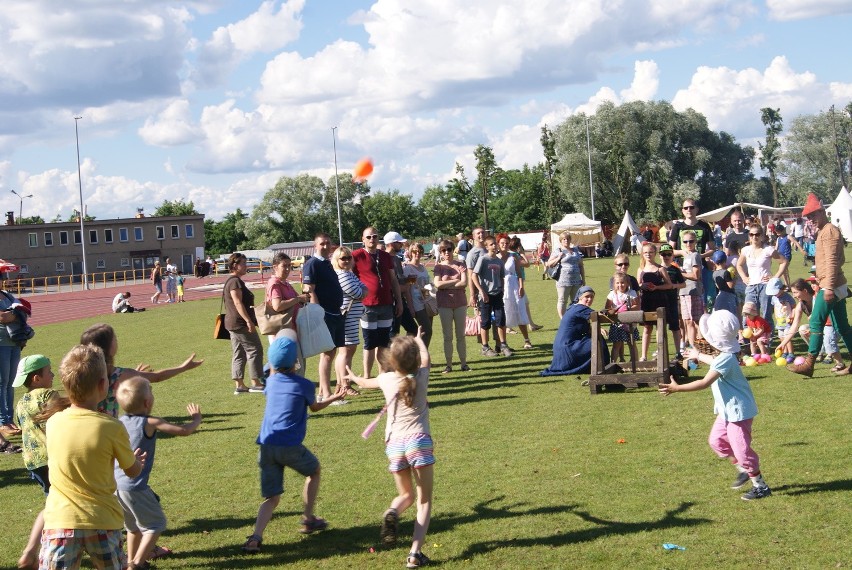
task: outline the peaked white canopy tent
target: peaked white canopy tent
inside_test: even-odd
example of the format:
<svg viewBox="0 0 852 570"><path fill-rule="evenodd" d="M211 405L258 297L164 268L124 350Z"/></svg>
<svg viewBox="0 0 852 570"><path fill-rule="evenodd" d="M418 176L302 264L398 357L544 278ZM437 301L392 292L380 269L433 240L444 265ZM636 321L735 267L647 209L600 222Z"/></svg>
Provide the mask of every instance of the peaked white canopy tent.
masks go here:
<svg viewBox="0 0 852 570"><path fill-rule="evenodd" d="M852 241L852 197L846 187L842 187L837 197L833 203L825 208L830 221L841 230L841 232L847 242Z"/></svg>
<svg viewBox="0 0 852 570"><path fill-rule="evenodd" d="M590 245L604 241L604 236L602 230L602 226L600 221L591 220L582 213L575 213L571 214L567 214L558 222L551 225L551 247L554 252L559 246L559 234L567 230L572 235L572 244L577 246Z"/></svg>
<svg viewBox="0 0 852 570"><path fill-rule="evenodd" d="M738 208L744 211L747 208L756 209L760 218L764 220L764 214L788 214L800 212L803 207L794 207L778 208L760 204L740 202L704 213L697 216L700 219L712 224L726 217L733 209Z"/></svg>
<svg viewBox="0 0 852 570"><path fill-rule="evenodd" d="M614 254L621 253L623 250L629 253L629 240L632 235L641 235L641 230L634 220L629 212L625 211L623 219L617 233L613 239L613 250Z"/></svg>

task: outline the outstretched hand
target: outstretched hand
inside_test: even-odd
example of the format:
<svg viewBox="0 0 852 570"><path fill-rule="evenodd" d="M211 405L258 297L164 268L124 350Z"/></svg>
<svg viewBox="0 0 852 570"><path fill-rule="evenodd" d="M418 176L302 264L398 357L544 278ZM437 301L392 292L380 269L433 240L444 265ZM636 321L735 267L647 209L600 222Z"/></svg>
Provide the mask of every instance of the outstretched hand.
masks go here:
<svg viewBox="0 0 852 570"><path fill-rule="evenodd" d="M193 369L201 365L204 361L199 359L198 361L194 360L196 356L196 353L192 353L182 364L181 367L184 371Z"/></svg>
<svg viewBox="0 0 852 570"><path fill-rule="evenodd" d="M191 417L199 416L200 417L201 416L200 407L198 404L193 403L189 403L186 408L188 413Z"/></svg>
<svg viewBox="0 0 852 570"><path fill-rule="evenodd" d="M673 375L670 375L670 384L660 383L658 387L659 392L666 396L677 391L677 387L678 385L675 380Z"/></svg>

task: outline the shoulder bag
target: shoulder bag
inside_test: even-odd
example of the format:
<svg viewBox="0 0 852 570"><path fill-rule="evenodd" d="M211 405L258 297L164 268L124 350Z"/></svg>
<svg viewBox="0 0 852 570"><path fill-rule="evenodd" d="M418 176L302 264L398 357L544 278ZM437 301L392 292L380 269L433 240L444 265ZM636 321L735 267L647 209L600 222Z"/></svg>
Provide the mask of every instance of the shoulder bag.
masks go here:
<svg viewBox="0 0 852 570"><path fill-rule="evenodd" d="M219 340L230 340L230 333L225 327L225 313L222 312L224 303L225 288L229 282L234 277L230 277L223 285L223 291L220 306L220 311L215 320L213 338Z"/></svg>

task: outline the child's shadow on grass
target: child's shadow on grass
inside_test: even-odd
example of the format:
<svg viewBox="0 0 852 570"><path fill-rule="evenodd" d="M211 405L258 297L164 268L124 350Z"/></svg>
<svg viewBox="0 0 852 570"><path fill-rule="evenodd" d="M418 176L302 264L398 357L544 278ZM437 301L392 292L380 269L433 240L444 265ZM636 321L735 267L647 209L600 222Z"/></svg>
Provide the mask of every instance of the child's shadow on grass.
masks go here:
<svg viewBox="0 0 852 570"><path fill-rule="evenodd" d="M777 487L773 487L773 493L777 493L794 496L812 493L846 491L852 491L852 479L842 479L840 480L830 481L815 483L794 484Z"/></svg>
<svg viewBox="0 0 852 570"><path fill-rule="evenodd" d="M483 541L471 544L462 553L451 560L460 561L501 548L525 548L541 546L558 546L592 541L610 536L618 536L655 530L690 527L713 522L705 518L690 518L681 516L695 503L686 502L674 509L668 510L656 520L626 522L603 519L584 511L578 510L576 505L568 505L560 507L547 507L532 509L525 511L508 511L508 507L497 510L489 509L475 518L492 518L525 517L531 514L558 512L571 512L584 521L596 525L594 527L550 535L516 539ZM432 522L431 528L449 530L442 527L442 519Z"/></svg>
<svg viewBox="0 0 852 570"><path fill-rule="evenodd" d="M10 458L17 460L13 468L0 470L0 488L6 488L13 485L32 485L31 480L20 459L20 454L9 454Z"/></svg>

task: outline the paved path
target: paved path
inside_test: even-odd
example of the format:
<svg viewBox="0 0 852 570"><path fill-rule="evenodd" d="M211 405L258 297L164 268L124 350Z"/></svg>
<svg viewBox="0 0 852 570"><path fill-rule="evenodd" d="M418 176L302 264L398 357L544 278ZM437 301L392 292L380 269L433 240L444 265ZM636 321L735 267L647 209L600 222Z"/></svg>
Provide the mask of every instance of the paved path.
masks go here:
<svg viewBox="0 0 852 570"><path fill-rule="evenodd" d="M37 295L23 295L32 305L33 316L28 321L34 327L42 325L101 315L112 314L111 306L113 298L120 291L127 291L131 293L130 301L132 305L149 310L168 310L172 305L168 303L152 304L150 299L153 294L153 286L149 283L134 285L118 285L102 289ZM197 300L221 297L222 286L228 275L203 278L188 278L185 284L185 302L192 302ZM263 288L259 274L248 274L245 280L251 289ZM291 280L301 278L291 274ZM164 292L160 299L168 299Z"/></svg>

